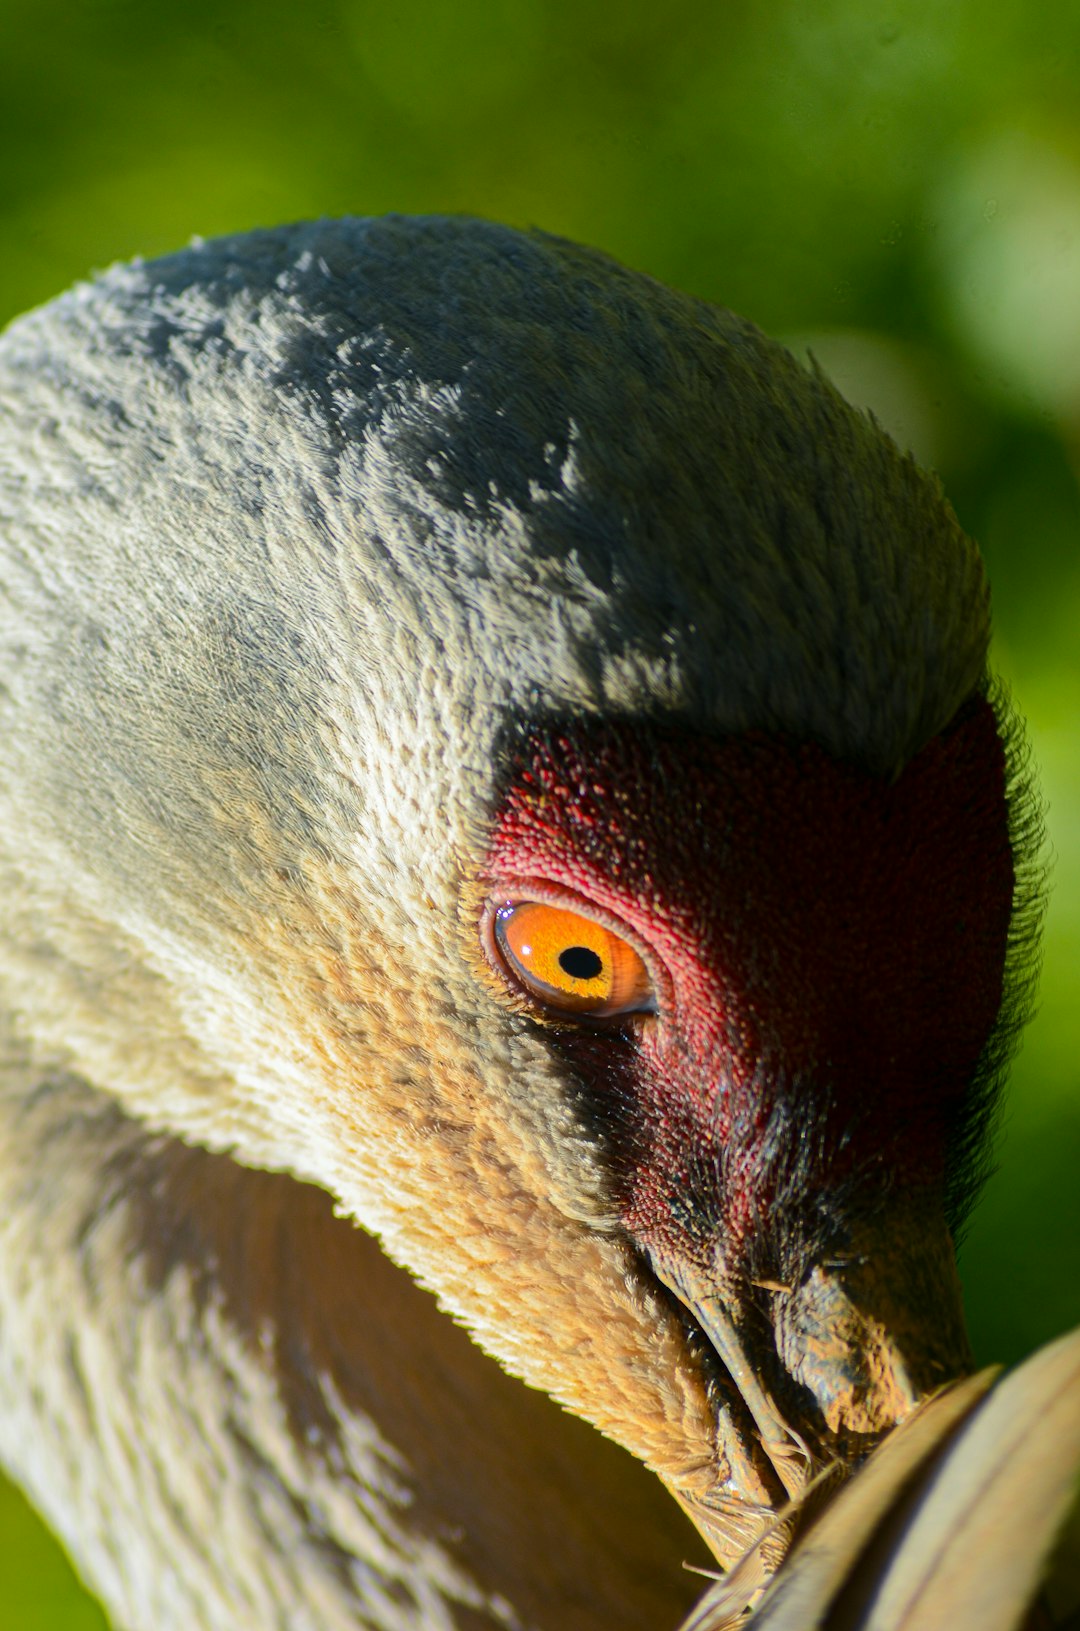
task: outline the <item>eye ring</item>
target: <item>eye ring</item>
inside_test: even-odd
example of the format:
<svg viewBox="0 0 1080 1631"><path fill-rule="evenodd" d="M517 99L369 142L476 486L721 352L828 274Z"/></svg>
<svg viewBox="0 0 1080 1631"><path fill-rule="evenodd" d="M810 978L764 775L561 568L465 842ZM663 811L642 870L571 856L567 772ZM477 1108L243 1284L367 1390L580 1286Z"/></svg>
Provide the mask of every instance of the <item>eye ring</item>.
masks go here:
<svg viewBox="0 0 1080 1631"><path fill-rule="evenodd" d="M512 990L550 1018L601 1021L653 1014L658 1010L658 983L654 976L651 956L627 927L594 903L544 886L525 883L488 896L480 929L487 958Z"/></svg>

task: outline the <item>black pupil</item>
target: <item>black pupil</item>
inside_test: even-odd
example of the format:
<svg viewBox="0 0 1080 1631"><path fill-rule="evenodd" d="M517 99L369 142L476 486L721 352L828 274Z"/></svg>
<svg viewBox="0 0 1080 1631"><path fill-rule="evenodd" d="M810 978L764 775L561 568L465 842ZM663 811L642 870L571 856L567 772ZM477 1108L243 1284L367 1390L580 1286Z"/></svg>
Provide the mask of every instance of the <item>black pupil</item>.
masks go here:
<svg viewBox="0 0 1080 1631"><path fill-rule="evenodd" d="M581 980L593 980L601 974L603 967L602 958L593 950L584 946L570 946L563 950L558 957L559 966L569 977Z"/></svg>

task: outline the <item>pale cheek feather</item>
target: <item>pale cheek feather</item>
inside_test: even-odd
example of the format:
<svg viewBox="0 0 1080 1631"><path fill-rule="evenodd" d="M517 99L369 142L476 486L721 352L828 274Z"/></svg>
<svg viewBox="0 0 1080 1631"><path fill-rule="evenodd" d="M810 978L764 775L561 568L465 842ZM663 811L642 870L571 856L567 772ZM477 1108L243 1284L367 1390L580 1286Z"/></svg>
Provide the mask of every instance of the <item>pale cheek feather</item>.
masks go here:
<svg viewBox="0 0 1080 1631"><path fill-rule="evenodd" d="M455 976L451 960L419 983L408 963L350 936L347 954L321 962L317 947L289 1007L290 1025L320 1063L312 1088L330 1130L319 1176L347 1210L377 1232L393 1258L407 1265L477 1337L523 1379L548 1391L630 1447L684 1494L707 1502L726 1474L709 1464L716 1448L703 1377L687 1348L682 1322L650 1291L622 1241L577 1221L602 1210L603 1171L596 1150L568 1110L547 1050L523 1032L507 1043L504 1012L493 1001L479 1002L474 984ZM492 1105L486 1074L496 1068L515 1088L500 1106ZM522 1259L544 1265L532 1285L521 1282ZM334 939L336 926L319 913L320 935Z"/></svg>

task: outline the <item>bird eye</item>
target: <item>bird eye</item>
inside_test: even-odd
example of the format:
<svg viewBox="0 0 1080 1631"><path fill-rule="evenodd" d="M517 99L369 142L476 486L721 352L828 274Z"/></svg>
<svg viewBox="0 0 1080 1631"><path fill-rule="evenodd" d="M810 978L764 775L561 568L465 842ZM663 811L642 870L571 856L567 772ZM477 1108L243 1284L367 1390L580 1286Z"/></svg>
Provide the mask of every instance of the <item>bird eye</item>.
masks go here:
<svg viewBox="0 0 1080 1631"><path fill-rule="evenodd" d="M577 912L534 900L499 906L494 915L492 937L497 955L509 976L550 1010L601 1017L656 1009L652 983L643 959L629 943L600 923Z"/></svg>

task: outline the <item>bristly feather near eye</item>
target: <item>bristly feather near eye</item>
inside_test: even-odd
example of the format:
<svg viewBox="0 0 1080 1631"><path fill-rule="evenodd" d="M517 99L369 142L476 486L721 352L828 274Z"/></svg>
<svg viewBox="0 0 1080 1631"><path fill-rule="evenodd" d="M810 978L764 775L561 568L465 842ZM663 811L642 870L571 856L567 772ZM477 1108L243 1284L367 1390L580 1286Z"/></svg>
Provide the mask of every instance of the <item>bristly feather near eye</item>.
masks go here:
<svg viewBox="0 0 1080 1631"><path fill-rule="evenodd" d="M965 1099L950 1130L947 1158L946 1215L954 1238L959 1244L978 1194L994 1169L994 1143L1008 1068L1021 1042L1022 1032L1034 1013L1041 963L1041 935L1046 912L1049 864L1045 849L1044 806L1033 767L1028 733L1003 679L990 677L984 693L992 708L1005 755L1005 784L1009 841L1013 857L1014 887L1002 984L1002 997L995 1024L981 1052Z"/></svg>

